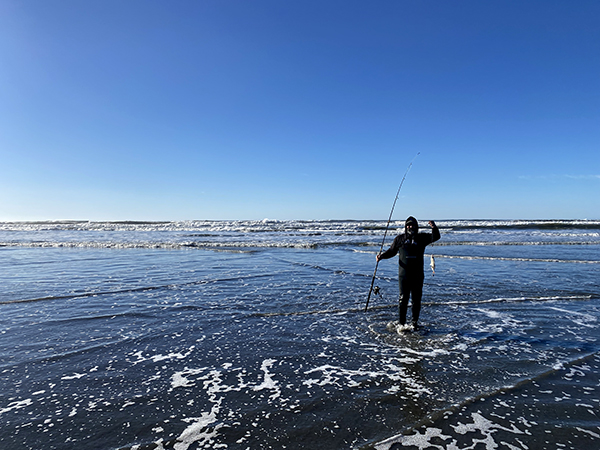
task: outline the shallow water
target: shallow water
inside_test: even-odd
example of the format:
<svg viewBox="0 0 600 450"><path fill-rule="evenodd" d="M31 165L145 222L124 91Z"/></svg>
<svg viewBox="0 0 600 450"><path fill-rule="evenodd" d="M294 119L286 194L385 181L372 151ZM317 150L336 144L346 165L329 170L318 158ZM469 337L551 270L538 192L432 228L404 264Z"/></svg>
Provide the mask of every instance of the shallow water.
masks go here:
<svg viewBox="0 0 600 450"><path fill-rule="evenodd" d="M600 222L441 222L442 240L427 250L436 257L436 274L426 273L421 330L397 332L397 263L391 260L380 263L377 282L381 295L372 296L368 312L363 310L384 225L379 222L266 222L0 224L0 308L0 371L3 381L0 393L1 448L90 449L313 448L502 448L594 448L600 441L599 398Z"/></svg>

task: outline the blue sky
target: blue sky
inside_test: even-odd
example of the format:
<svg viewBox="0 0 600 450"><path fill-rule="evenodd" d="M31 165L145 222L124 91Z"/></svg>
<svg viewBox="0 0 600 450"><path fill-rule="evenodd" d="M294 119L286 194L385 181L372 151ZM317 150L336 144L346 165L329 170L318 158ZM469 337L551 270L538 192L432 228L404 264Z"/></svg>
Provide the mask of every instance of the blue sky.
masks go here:
<svg viewBox="0 0 600 450"><path fill-rule="evenodd" d="M403 187L394 218L416 215L420 220L462 218L600 218L600 1L463 1L163 0L1 0L0 11L0 220L361 219L387 219L398 185L410 161L419 153Z"/></svg>

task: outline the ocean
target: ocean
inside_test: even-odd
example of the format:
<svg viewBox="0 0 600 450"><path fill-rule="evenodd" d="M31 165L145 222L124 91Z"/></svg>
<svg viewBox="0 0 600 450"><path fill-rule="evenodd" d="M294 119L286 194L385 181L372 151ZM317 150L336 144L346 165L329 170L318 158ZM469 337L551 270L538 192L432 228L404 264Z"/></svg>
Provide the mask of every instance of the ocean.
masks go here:
<svg viewBox="0 0 600 450"><path fill-rule="evenodd" d="M600 449L600 220L439 220L441 240L428 247L420 330L397 330L397 258L382 261L377 269L376 292L365 306L386 221L261 221L115 222L0 222L0 449L82 450L295 449ZM403 226L403 221L392 222L385 248ZM435 274L429 266L430 256L435 257ZM426 220L420 230L428 232Z"/></svg>

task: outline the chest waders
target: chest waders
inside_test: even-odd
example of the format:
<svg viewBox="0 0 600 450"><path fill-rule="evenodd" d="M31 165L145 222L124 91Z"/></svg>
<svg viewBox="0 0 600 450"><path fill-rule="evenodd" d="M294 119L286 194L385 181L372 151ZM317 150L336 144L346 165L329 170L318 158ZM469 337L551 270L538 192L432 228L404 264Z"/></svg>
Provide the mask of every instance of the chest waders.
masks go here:
<svg viewBox="0 0 600 450"><path fill-rule="evenodd" d="M405 325L409 300L411 297L412 324L416 329L420 314L424 280L423 259L423 250L416 242L412 241L412 243L405 242L399 250L399 321L400 325Z"/></svg>

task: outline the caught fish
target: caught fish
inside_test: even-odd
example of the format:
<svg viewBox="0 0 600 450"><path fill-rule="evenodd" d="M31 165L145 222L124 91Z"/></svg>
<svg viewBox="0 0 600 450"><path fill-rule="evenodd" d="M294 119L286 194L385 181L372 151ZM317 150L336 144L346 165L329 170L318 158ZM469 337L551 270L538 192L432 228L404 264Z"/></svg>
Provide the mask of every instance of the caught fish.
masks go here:
<svg viewBox="0 0 600 450"><path fill-rule="evenodd" d="M433 255L431 255L430 258L430 266L432 271L432 275L435 275L435 260Z"/></svg>

